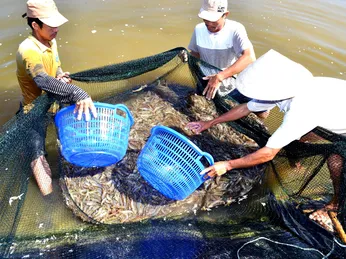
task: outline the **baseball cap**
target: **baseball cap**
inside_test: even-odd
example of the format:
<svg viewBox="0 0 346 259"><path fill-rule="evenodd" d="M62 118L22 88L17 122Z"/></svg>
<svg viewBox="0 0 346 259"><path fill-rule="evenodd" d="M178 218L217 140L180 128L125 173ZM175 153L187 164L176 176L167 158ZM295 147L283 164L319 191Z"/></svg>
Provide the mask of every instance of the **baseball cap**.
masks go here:
<svg viewBox="0 0 346 259"><path fill-rule="evenodd" d="M228 11L227 10L228 4L227 0L201 0L203 1L202 6L198 15L201 18L208 21L214 22L220 19L223 14Z"/></svg>
<svg viewBox="0 0 346 259"><path fill-rule="evenodd" d="M62 15L59 12L54 1L52 0L28 0L27 3L27 11L26 16L32 18L37 18L43 22L45 24L51 27L58 27L67 22L68 20ZM22 16L25 17L25 14Z"/></svg>
<svg viewBox="0 0 346 259"><path fill-rule="evenodd" d="M313 77L312 73L302 65L293 61L275 50L271 49L248 66L240 73L235 81L235 85L240 93L250 98L265 101L278 101L294 97L298 92L303 90L306 84L311 84Z"/></svg>

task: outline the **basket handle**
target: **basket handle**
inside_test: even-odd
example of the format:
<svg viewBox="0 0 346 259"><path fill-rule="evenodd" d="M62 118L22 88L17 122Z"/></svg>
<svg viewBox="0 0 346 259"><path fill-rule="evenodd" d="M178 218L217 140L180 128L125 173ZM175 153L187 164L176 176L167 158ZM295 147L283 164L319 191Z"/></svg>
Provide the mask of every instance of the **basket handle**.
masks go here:
<svg viewBox="0 0 346 259"><path fill-rule="evenodd" d="M209 153L205 152L201 152L200 155L205 157L209 163L209 167L210 166L214 164L214 160L213 158ZM210 179L211 177L207 175L206 174L206 178L204 175L203 180L205 181Z"/></svg>
<svg viewBox="0 0 346 259"><path fill-rule="evenodd" d="M214 160L212 156L209 153L201 151L198 146L197 146L186 137L185 136L166 126L158 125L151 129L151 135L154 135L156 131L161 130L170 134L171 134L188 143L201 157L205 156L210 165L212 165L214 164Z"/></svg>
<svg viewBox="0 0 346 259"><path fill-rule="evenodd" d="M133 125L134 121L133 117L129 109L128 109L126 105L122 104L116 104L116 106L115 104L116 108L123 109L121 110L125 111L130 121L130 128Z"/></svg>
<svg viewBox="0 0 346 259"><path fill-rule="evenodd" d="M209 153L205 152L200 152L200 155L205 157L210 165L210 166L214 164L214 159L213 158Z"/></svg>

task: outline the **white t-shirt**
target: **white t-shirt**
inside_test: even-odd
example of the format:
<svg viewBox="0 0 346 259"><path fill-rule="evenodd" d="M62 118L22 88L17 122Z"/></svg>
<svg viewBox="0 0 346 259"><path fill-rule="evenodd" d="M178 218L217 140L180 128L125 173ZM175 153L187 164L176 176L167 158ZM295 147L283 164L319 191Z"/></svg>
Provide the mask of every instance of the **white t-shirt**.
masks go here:
<svg viewBox="0 0 346 259"><path fill-rule="evenodd" d="M238 22L226 19L224 27L218 33L213 33L209 31L204 22L196 25L190 42L188 48L191 51L199 53L200 59L222 70L232 65L242 55L243 51L253 47L249 39L244 26ZM234 83L232 82L232 78L227 78L221 87L230 87L233 89L228 89L229 92L234 89ZM203 72L207 75L215 74L218 71L212 70L208 71L204 69Z"/></svg>
<svg viewBox="0 0 346 259"><path fill-rule="evenodd" d="M346 81L340 79L324 77L314 77L311 85L302 85L299 93L293 98L281 101L264 101L252 100L247 105L250 111L256 112L257 111L269 110L278 105L280 111L285 113L283 121L279 128L273 134L269 139L266 146L272 148L281 148L287 145L291 142L298 139L318 126L322 127L338 134L346 134Z"/></svg>

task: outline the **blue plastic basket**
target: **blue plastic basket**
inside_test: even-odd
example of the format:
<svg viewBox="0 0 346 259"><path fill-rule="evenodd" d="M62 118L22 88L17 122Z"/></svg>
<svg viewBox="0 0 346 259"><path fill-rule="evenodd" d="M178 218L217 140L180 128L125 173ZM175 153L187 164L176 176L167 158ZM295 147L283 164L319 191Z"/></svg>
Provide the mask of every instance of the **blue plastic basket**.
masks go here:
<svg viewBox="0 0 346 259"><path fill-rule="evenodd" d="M183 135L165 126L155 126L151 131L151 135L141 152L138 158L137 163L138 170L145 180L164 195L169 198L176 200L183 200L196 190L205 180L199 173L207 166L214 164L213 158L209 153L203 152L193 143Z"/></svg>
<svg viewBox="0 0 346 259"><path fill-rule="evenodd" d="M78 166L87 167L102 167L117 163L125 156L128 145L128 141L130 129L133 124L133 118L130 112L126 106L122 104L113 105L104 103L94 102L98 114L96 119L91 114L91 119L86 122L84 118L77 121L76 116L73 112L75 105L64 108L57 113L55 120L58 132L58 136L61 144L60 149L62 154L67 161Z"/></svg>

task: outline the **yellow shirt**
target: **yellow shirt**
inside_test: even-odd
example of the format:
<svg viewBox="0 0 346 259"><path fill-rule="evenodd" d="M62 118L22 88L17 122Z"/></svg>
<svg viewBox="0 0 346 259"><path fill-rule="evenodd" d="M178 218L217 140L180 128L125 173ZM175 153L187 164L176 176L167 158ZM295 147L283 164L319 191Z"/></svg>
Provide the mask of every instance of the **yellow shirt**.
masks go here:
<svg viewBox="0 0 346 259"><path fill-rule="evenodd" d="M38 73L43 72L49 75L49 76L56 77L58 69L61 65L61 63L58 55L57 44L54 38L50 43L50 48L47 47L40 42L34 37L31 35L22 42L19 46L16 57L17 67L17 78L22 91L23 99L24 97L23 104L26 105L32 102L39 96L42 94L42 90L39 88L37 86L33 79Z"/></svg>

